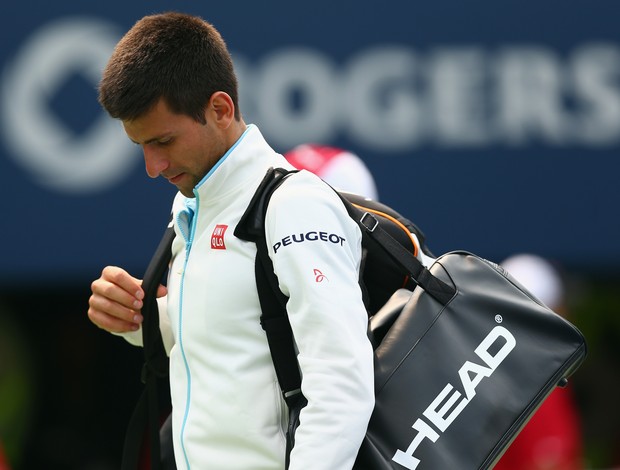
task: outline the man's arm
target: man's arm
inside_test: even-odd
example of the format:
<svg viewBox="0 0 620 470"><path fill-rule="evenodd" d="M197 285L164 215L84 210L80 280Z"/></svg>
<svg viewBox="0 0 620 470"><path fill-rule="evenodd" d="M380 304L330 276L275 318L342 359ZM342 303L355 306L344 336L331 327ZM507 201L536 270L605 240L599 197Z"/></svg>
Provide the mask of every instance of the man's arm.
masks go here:
<svg viewBox="0 0 620 470"><path fill-rule="evenodd" d="M302 411L290 462L290 470L305 469L346 470L352 467L365 432L374 404L373 356L371 344L367 337L367 317L358 280L361 251L361 234L355 222L351 220L338 197L329 187L319 185L307 175L299 174L285 182L274 194L269 205L266 221L266 236L270 254L283 293L288 296L287 310L298 350L298 359L302 375L302 391L309 403Z"/></svg>

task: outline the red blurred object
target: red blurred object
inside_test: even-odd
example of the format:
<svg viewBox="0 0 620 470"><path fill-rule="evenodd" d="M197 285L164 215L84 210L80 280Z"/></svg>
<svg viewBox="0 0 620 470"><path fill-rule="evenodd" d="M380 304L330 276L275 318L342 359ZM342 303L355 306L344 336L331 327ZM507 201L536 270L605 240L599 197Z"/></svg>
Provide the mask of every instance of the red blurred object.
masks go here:
<svg viewBox="0 0 620 470"><path fill-rule="evenodd" d="M3 448L2 443L0 443L0 470L10 470L10 467Z"/></svg>
<svg viewBox="0 0 620 470"><path fill-rule="evenodd" d="M570 387L556 388L537 411L508 449L494 468L496 470L581 470L585 468L582 444L581 427L579 417Z"/></svg>

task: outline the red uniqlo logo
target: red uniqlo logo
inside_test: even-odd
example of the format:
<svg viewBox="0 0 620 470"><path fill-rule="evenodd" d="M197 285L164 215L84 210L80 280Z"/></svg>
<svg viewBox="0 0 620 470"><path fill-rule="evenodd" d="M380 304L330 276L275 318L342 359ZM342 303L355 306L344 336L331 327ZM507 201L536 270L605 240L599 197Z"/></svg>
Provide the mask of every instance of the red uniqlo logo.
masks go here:
<svg viewBox="0 0 620 470"><path fill-rule="evenodd" d="M224 241L224 236L227 229L229 225L222 225L218 224L214 229L211 239L211 249L226 249Z"/></svg>

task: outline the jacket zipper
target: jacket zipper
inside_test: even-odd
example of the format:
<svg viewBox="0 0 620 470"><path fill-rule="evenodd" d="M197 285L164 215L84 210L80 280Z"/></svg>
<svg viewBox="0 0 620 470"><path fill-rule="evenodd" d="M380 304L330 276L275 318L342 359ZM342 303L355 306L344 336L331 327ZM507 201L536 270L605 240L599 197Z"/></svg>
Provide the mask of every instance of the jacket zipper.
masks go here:
<svg viewBox="0 0 620 470"><path fill-rule="evenodd" d="M186 404L180 434L180 443L183 451L183 455L187 469L190 470L190 465L184 441L184 435L189 413L191 394L191 373L185 352L183 342L183 306L184 294L185 276L196 229L199 203L199 195L195 192L196 203L194 212L189 225L189 234L185 239L186 245L184 266L180 284L178 329L179 335L179 344L186 372L187 382Z"/></svg>

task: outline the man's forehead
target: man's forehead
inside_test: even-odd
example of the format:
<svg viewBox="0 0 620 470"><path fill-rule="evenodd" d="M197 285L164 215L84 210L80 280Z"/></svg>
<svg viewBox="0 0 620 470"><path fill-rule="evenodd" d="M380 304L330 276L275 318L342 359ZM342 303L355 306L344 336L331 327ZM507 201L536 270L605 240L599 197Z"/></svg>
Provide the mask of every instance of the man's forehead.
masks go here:
<svg viewBox="0 0 620 470"><path fill-rule="evenodd" d="M173 113L161 101L143 115L135 119L122 121L126 133L131 140L139 144L145 144L160 140L178 132L185 122L192 119L186 116Z"/></svg>

